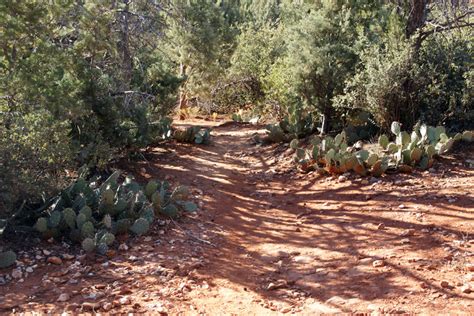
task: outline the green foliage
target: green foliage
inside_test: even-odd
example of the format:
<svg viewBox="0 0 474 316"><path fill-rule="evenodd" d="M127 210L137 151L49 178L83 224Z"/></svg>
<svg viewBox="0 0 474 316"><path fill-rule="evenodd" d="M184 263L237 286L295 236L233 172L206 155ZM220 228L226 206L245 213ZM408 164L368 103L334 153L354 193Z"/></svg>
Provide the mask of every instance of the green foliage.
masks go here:
<svg viewBox="0 0 474 316"><path fill-rule="evenodd" d="M82 247L86 252L97 251L104 254L113 243L116 235L131 232L136 235L141 235L146 233L154 222L156 215L163 215L176 217L185 212L193 212L197 210L197 206L192 202L186 200L189 194L185 187L177 187L172 191L169 183L152 180L143 188L131 179L127 177L123 183L119 182L120 172L115 172L100 185L96 180L89 182L81 178L61 192L52 205L36 221L34 228L46 238L68 236L71 240L81 243Z"/></svg>
<svg viewBox="0 0 474 316"><path fill-rule="evenodd" d="M147 0L140 0L114 5L98 1L54 3L28 1L20 3L1 2L0 7L0 27L5 44L0 52L0 77L9 79L0 81L0 174L0 209L5 210L13 209L26 199L28 203L39 203L43 197L55 194L70 181L65 171L71 171L83 164L102 169L111 159L170 136L170 120L166 118L175 105L177 89L183 80L174 74L173 63L166 59L157 42L157 34L164 30L162 7Z"/></svg>

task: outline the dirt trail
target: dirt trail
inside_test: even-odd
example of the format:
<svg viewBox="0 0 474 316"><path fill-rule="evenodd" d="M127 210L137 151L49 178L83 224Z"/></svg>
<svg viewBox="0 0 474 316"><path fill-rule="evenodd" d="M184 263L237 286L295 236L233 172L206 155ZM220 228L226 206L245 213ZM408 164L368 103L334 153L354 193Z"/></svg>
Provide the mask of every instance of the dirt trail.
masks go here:
<svg viewBox="0 0 474 316"><path fill-rule="evenodd" d="M474 261L474 171L464 166L463 160L452 157L441 163L433 172L386 176L380 179L346 179L318 177L314 174L298 175L289 164L291 152L282 146L257 147L251 140L254 134L263 132L259 127L229 123L213 128L213 143L208 146L170 145L163 149L155 149L145 155L147 160L130 168L140 179L165 178L189 186L200 205L199 213L175 223L157 227L150 236L127 241L128 250L121 250L112 260L78 257L59 266L41 265L22 283L12 282L0 287L0 312L32 310L41 311L103 311L104 304L114 312L135 312L176 314L243 315L291 314L308 315L343 312L412 313L467 313L474 310L474 293L465 290L465 285L472 284L474 292L474 274L468 271ZM41 245L53 253L64 252L59 245ZM67 302L56 302L60 293L68 293ZM472 148L461 157L473 157ZM193 121L189 124L211 124L207 122Z"/></svg>

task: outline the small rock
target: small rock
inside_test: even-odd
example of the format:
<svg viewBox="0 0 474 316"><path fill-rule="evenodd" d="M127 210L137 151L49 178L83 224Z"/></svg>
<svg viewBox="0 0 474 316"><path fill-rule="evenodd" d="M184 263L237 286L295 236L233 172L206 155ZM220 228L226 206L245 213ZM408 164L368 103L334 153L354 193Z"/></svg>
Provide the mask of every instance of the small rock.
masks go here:
<svg viewBox="0 0 474 316"><path fill-rule="evenodd" d="M423 283L420 284L420 287L423 289L428 289L429 287L429 285L423 282Z"/></svg>
<svg viewBox="0 0 474 316"><path fill-rule="evenodd" d="M94 311L100 307L100 303L84 302L82 305L82 309L88 311Z"/></svg>
<svg viewBox="0 0 474 316"><path fill-rule="evenodd" d="M474 264L470 263L469 263L467 264L466 265L466 269L471 272L474 272Z"/></svg>
<svg viewBox="0 0 474 316"><path fill-rule="evenodd" d="M403 204L400 204L399 207L400 209L404 209L407 207Z"/></svg>
<svg viewBox="0 0 474 316"><path fill-rule="evenodd" d="M379 225L378 223L377 229L379 230L383 230L385 227L386 226L382 223L380 223Z"/></svg>
<svg viewBox="0 0 474 316"><path fill-rule="evenodd" d="M279 280L275 282L273 282L268 284L266 288L269 291L279 289L285 287L287 284L288 283L284 280Z"/></svg>
<svg viewBox="0 0 474 316"><path fill-rule="evenodd" d="M367 179L363 179L361 182L361 184L365 185L369 184L369 181Z"/></svg>
<svg viewBox="0 0 474 316"><path fill-rule="evenodd" d="M374 267L381 267L385 266L385 262L382 260L375 260L375 262L374 260L372 264L373 266Z"/></svg>
<svg viewBox="0 0 474 316"><path fill-rule="evenodd" d="M468 274L463 278L468 282L474 281L474 274L472 273L470 273Z"/></svg>
<svg viewBox="0 0 474 316"><path fill-rule="evenodd" d="M402 231L400 235L401 237L405 237L412 236L415 234L415 230L411 229L407 229L407 230Z"/></svg>
<svg viewBox="0 0 474 316"><path fill-rule="evenodd" d="M60 295L57 300L59 302L65 302L69 300L70 298L68 294L67 293L64 293L60 294Z"/></svg>
<svg viewBox="0 0 474 316"><path fill-rule="evenodd" d="M468 284L466 284L462 286L460 290L462 294L463 293L470 294L472 291L473 293L472 287Z"/></svg>
<svg viewBox="0 0 474 316"><path fill-rule="evenodd" d="M119 245L118 249L122 251L126 251L130 248L124 243L123 243Z"/></svg>
<svg viewBox="0 0 474 316"><path fill-rule="evenodd" d="M290 307L285 307L281 309L280 312L284 314L287 313L291 312L292 308Z"/></svg>
<svg viewBox="0 0 474 316"><path fill-rule="evenodd" d="M129 305L131 302L129 298L127 297L123 297L119 299L120 306L121 305Z"/></svg>
<svg viewBox="0 0 474 316"><path fill-rule="evenodd" d="M72 260L76 257L73 255L67 254L63 254L62 257L64 260L69 260L67 261Z"/></svg>
<svg viewBox="0 0 474 316"><path fill-rule="evenodd" d="M440 282L440 286L443 288L448 288L450 287L449 282L448 282L444 280Z"/></svg>
<svg viewBox="0 0 474 316"><path fill-rule="evenodd" d="M343 175L342 175L338 177L338 181L341 182L347 181L347 177Z"/></svg>
<svg viewBox="0 0 474 316"><path fill-rule="evenodd" d="M32 267L28 267L24 270L28 273L32 273L34 271Z"/></svg>
<svg viewBox="0 0 474 316"><path fill-rule="evenodd" d="M113 308L113 304L109 302L105 302L102 306L102 309L105 311L109 311Z"/></svg>
<svg viewBox="0 0 474 316"><path fill-rule="evenodd" d="M58 257L54 256L50 256L52 257L48 257L47 262L51 264L60 265L62 264L62 259Z"/></svg>
<svg viewBox="0 0 474 316"><path fill-rule="evenodd" d="M48 256L52 253L51 252L47 250L44 250L42 251L44 255Z"/></svg>
<svg viewBox="0 0 474 316"><path fill-rule="evenodd" d="M346 300L341 297L337 296L334 296L330 298L326 301L326 304L337 306L345 305L346 304Z"/></svg>
<svg viewBox="0 0 474 316"><path fill-rule="evenodd" d="M314 258L308 256L302 255L300 255L293 258L294 262L299 263L308 264L314 262Z"/></svg>
<svg viewBox="0 0 474 316"><path fill-rule="evenodd" d="M22 271L20 269L16 269L14 270L13 270L11 274L12 278L17 279L21 279L22 277Z"/></svg>

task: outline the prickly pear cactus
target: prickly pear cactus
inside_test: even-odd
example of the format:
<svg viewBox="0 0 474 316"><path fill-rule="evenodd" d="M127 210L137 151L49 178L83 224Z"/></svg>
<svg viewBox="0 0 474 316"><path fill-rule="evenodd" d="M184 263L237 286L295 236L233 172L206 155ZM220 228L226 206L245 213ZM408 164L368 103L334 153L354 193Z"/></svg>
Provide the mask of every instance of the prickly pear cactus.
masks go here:
<svg viewBox="0 0 474 316"><path fill-rule="evenodd" d="M121 173L115 172L101 185L80 180L64 190L57 198L51 209L45 210L43 216L38 218L34 227L39 232L46 238L66 236L75 242L81 243L85 251L95 251L105 254L114 242L116 234L126 234L131 232L137 235L145 234L154 222L157 215L176 217L185 212L193 212L197 210L197 206L192 202L187 200L189 193L186 187L180 186L173 189L167 181L150 181L144 188L127 176L122 184L118 182ZM199 132L198 128L191 132Z"/></svg>
<svg viewBox="0 0 474 316"><path fill-rule="evenodd" d="M138 218L130 228L131 231L135 234L140 236L141 235L145 234L149 229L149 223L146 219L142 218Z"/></svg>
<svg viewBox="0 0 474 316"><path fill-rule="evenodd" d="M45 233L48 229L48 220L46 218L42 217L41 217L39 218L38 218L35 225L35 229L40 232L43 233Z"/></svg>
<svg viewBox="0 0 474 316"><path fill-rule="evenodd" d="M89 252L91 252L95 250L96 244L95 246L95 241L91 238L85 238L82 242L81 244L84 251Z"/></svg>
<svg viewBox="0 0 474 316"><path fill-rule="evenodd" d="M17 257L15 253L15 252L11 251L1 252L0 253L0 268L5 268L15 264Z"/></svg>

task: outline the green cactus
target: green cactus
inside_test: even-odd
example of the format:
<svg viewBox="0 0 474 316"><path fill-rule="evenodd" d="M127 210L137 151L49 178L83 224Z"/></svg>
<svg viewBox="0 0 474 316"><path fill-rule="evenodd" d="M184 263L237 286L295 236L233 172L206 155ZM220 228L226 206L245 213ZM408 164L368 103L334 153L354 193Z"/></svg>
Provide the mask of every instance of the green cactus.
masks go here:
<svg viewBox="0 0 474 316"><path fill-rule="evenodd" d="M463 131L462 137L461 137L463 141L468 142L472 142L474 139L474 132L470 131L465 131L464 133Z"/></svg>
<svg viewBox="0 0 474 316"><path fill-rule="evenodd" d="M0 269L2 268L6 268L14 264L15 264L17 258L16 253L10 250L11 251L1 252L0 255Z"/></svg>
<svg viewBox="0 0 474 316"><path fill-rule="evenodd" d="M92 238L85 238L82 242L82 247L86 252L90 252L94 251L96 247L95 242Z"/></svg>
<svg viewBox="0 0 474 316"><path fill-rule="evenodd" d="M396 121L392 122L391 127L391 131L394 135L398 136L399 133L400 135L401 127L401 126L399 122L394 122Z"/></svg>
<svg viewBox="0 0 474 316"><path fill-rule="evenodd" d="M93 237L95 233L95 229L93 223L89 221L88 221L84 223L81 228L81 235L83 238L92 237Z"/></svg>
<svg viewBox="0 0 474 316"><path fill-rule="evenodd" d="M152 180L150 181L149 181L145 187L145 194L149 200L150 198L151 200L152 195L156 192L158 188L158 184L156 181Z"/></svg>
<svg viewBox="0 0 474 316"><path fill-rule="evenodd" d="M37 219L35 226L36 230L41 233L45 233L48 229L48 220L46 218L42 217L41 217Z"/></svg>
<svg viewBox="0 0 474 316"><path fill-rule="evenodd" d="M429 163L430 159L427 155L423 155L419 163L419 167L423 170L425 170L429 168Z"/></svg>
<svg viewBox="0 0 474 316"><path fill-rule="evenodd" d="M127 232L131 226L131 220L128 218L124 218L126 219L121 219L117 221L112 223L112 231L116 234L122 234L127 233Z"/></svg>
<svg viewBox="0 0 474 316"><path fill-rule="evenodd" d="M86 180L82 178L78 178L75 183L71 186L71 190L70 191L72 195L76 195L85 191L87 186L88 186Z"/></svg>
<svg viewBox="0 0 474 316"><path fill-rule="evenodd" d="M87 220L91 219L92 215L92 209L88 206L84 206L79 212L79 214L83 214Z"/></svg>
<svg viewBox="0 0 474 316"><path fill-rule="evenodd" d="M434 146L433 145L429 145L425 147L425 150L427 154L429 159L431 159L436 153L437 152Z"/></svg>
<svg viewBox="0 0 474 316"><path fill-rule="evenodd" d="M403 147L401 148L406 148L410 143L411 142L411 138L409 134L407 132L403 131L404 132L399 133L396 138L396 143L397 145Z"/></svg>
<svg viewBox="0 0 474 316"><path fill-rule="evenodd" d="M315 145L312 150L311 154L313 159L316 160L318 160L319 154L320 154L319 147Z"/></svg>
<svg viewBox="0 0 474 316"><path fill-rule="evenodd" d="M78 228L81 228L85 222L87 222L88 219L86 215L82 213L79 213L76 217L76 224Z"/></svg>
<svg viewBox="0 0 474 316"><path fill-rule="evenodd" d="M51 228L55 228L59 226L62 217L60 212L58 211L52 211L50 215L48 221L48 226Z"/></svg>
<svg viewBox="0 0 474 316"><path fill-rule="evenodd" d="M154 210L150 207L145 207L143 211L140 213L140 217L146 219L149 223L151 225L153 223L155 216Z"/></svg>
<svg viewBox="0 0 474 316"><path fill-rule="evenodd" d="M344 167L346 170L350 170L352 169L357 165L355 164L359 164L359 163L357 159L354 155L351 155L347 157L345 161Z"/></svg>
<svg viewBox="0 0 474 316"><path fill-rule="evenodd" d="M146 219L142 218L138 218L130 228L130 231L139 236L144 234L148 231L150 226L148 221Z"/></svg>
<svg viewBox="0 0 474 316"><path fill-rule="evenodd" d="M177 217L178 213L178 209L174 204L170 204L165 207L160 209L160 212L165 215L170 217L173 218Z"/></svg>
<svg viewBox="0 0 474 316"><path fill-rule="evenodd" d="M114 203L114 194L113 190L109 189L107 189L103 191L101 195L101 200L103 204L108 205L113 205Z"/></svg>
<svg viewBox="0 0 474 316"><path fill-rule="evenodd" d="M112 245L115 240L115 236L111 233L105 233L100 239L99 243L101 244L105 244L109 246Z"/></svg>
<svg viewBox="0 0 474 316"><path fill-rule="evenodd" d="M343 132L341 133L336 135L334 139L334 144L337 148L338 147L342 144L345 139L345 133Z"/></svg>
<svg viewBox="0 0 474 316"><path fill-rule="evenodd" d="M354 154L356 155L356 156L360 163L361 162L366 162L368 160L370 153L366 150L360 150Z"/></svg>
<svg viewBox="0 0 474 316"><path fill-rule="evenodd" d="M366 161L367 165L371 167L372 166L376 163L379 159L378 155L374 153L370 154Z"/></svg>
<svg viewBox="0 0 474 316"><path fill-rule="evenodd" d="M381 176L384 172L384 171L382 167L382 162L381 160L377 160L373 165L370 171L370 172L373 176L377 177Z"/></svg>
<svg viewBox="0 0 474 316"><path fill-rule="evenodd" d="M299 143L298 139L293 139L290 143L290 148L296 150L298 148L299 144Z"/></svg>
<svg viewBox="0 0 474 316"><path fill-rule="evenodd" d="M401 163L409 165L412 163L411 156L411 151L408 149L404 149L406 150L402 150L402 156Z"/></svg>
<svg viewBox="0 0 474 316"><path fill-rule="evenodd" d="M151 198L152 203L156 210L159 210L161 207L162 202L162 198L160 192L155 192L152 196L152 200Z"/></svg>
<svg viewBox="0 0 474 316"><path fill-rule="evenodd" d="M114 215L115 214L123 212L127 207L128 204L127 201L122 198L120 198L119 197L113 206Z"/></svg>
<svg viewBox="0 0 474 316"><path fill-rule="evenodd" d="M423 152L420 148L416 147L411 150L410 157L411 161L418 163L421 159Z"/></svg>
<svg viewBox="0 0 474 316"><path fill-rule="evenodd" d="M183 209L187 212L193 212L197 211L198 208L196 204L192 202L188 201L189 202L185 202L181 205L183 205Z"/></svg>
<svg viewBox="0 0 474 316"><path fill-rule="evenodd" d="M378 143L380 146L381 147L385 150L387 149L389 143L389 139L385 134L381 134L383 135L380 135L378 139Z"/></svg>
<svg viewBox="0 0 474 316"><path fill-rule="evenodd" d="M389 143L387 147L387 150L388 152L393 154L397 152L398 150L398 146L394 143Z"/></svg>
<svg viewBox="0 0 474 316"><path fill-rule="evenodd" d="M102 220L102 222L106 228L111 229L112 227L112 216L111 218L110 214L106 214L106 216L105 214Z"/></svg>
<svg viewBox="0 0 474 316"><path fill-rule="evenodd" d="M62 216L65 222L71 230L72 229L76 227L76 214L72 208L67 208L62 211Z"/></svg>

